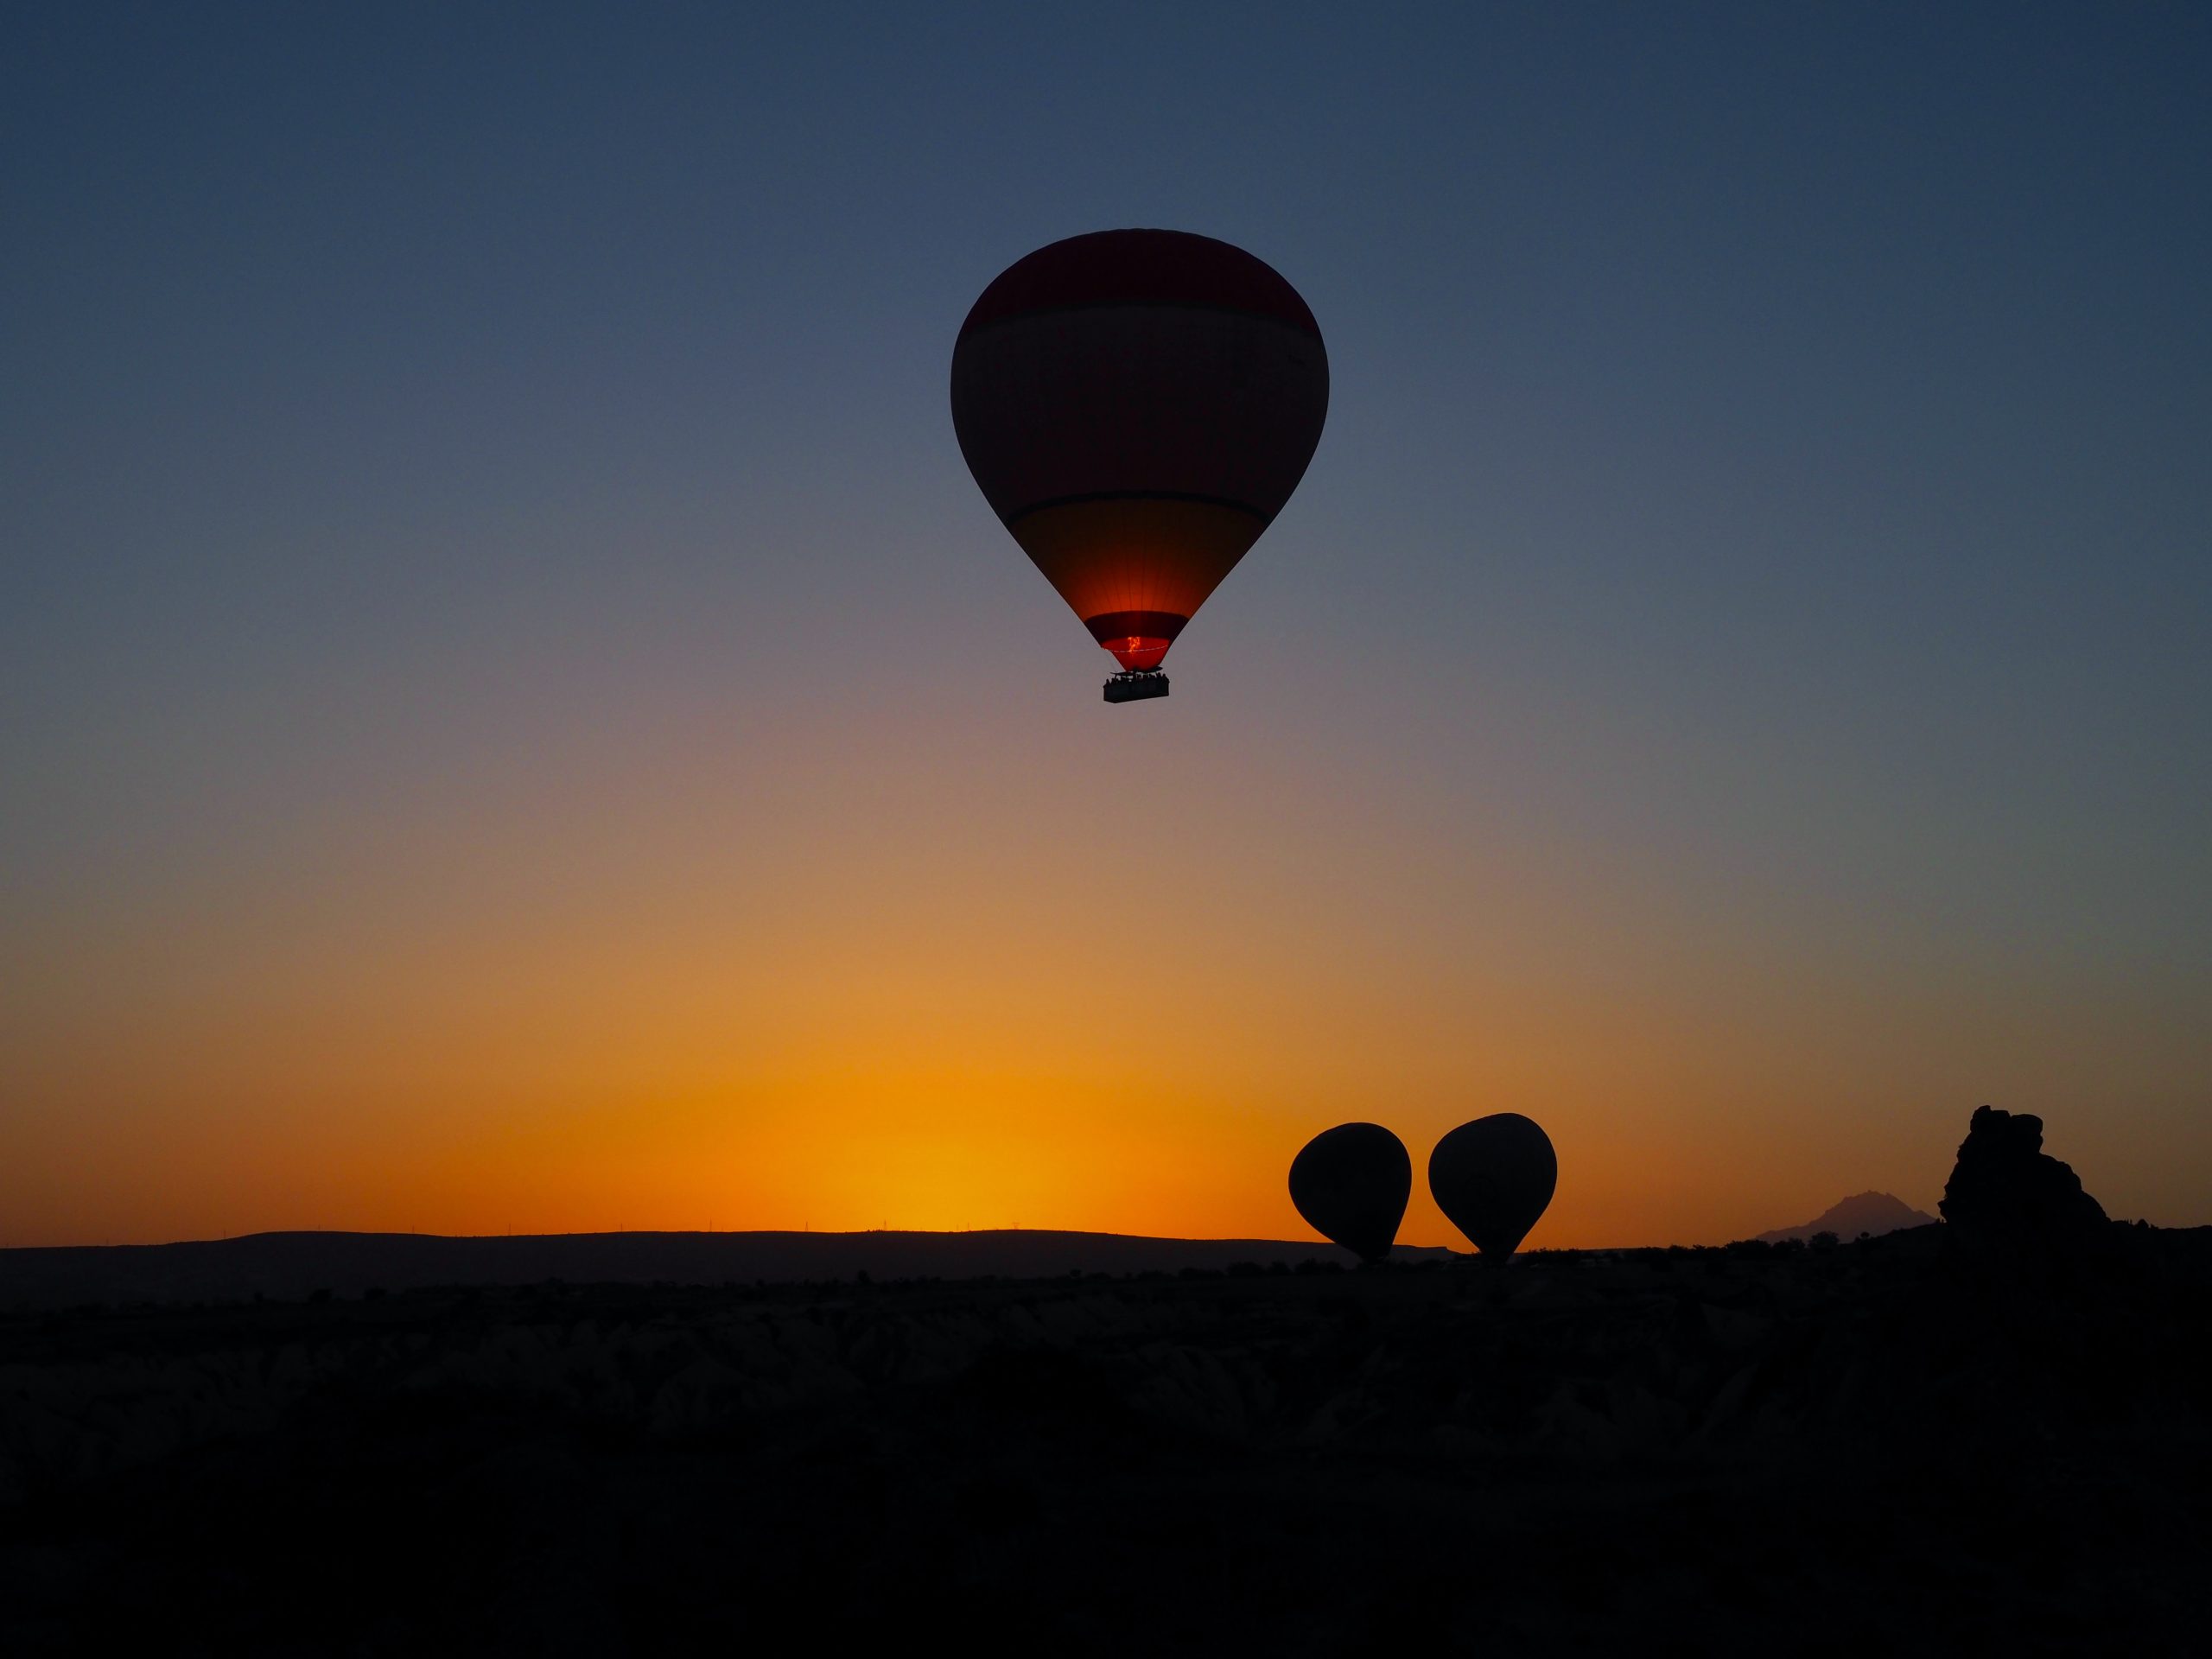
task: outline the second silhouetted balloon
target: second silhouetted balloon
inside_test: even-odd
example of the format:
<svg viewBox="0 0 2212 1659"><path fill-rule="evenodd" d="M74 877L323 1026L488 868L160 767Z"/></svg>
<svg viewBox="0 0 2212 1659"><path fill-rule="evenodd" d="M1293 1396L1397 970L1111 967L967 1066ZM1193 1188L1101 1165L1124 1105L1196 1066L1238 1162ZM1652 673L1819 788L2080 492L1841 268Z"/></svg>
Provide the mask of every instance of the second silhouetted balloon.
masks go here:
<svg viewBox="0 0 2212 1659"><path fill-rule="evenodd" d="M1400 1139L1388 1128L1373 1123L1356 1122L1337 1126L1315 1137L1295 1156L1289 1174L1290 1194L1299 1212L1317 1231L1370 1262L1388 1257L1410 1194L1412 1170L1409 1154Z"/></svg>
<svg viewBox="0 0 2212 1659"><path fill-rule="evenodd" d="M1503 1261L1511 1255L1548 1205L1557 1183L1557 1154L1544 1130L1529 1117L1510 1112L1488 1116L1463 1124L1442 1137L1431 1154L1427 1173L1433 1197L1444 1213L1485 1255Z"/></svg>

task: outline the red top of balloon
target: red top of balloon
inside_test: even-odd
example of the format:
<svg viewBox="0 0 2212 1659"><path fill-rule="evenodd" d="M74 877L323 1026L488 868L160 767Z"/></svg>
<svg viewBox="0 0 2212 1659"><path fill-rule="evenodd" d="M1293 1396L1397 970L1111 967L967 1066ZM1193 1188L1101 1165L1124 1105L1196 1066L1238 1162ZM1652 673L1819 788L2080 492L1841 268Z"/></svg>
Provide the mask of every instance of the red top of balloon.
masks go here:
<svg viewBox="0 0 2212 1659"><path fill-rule="evenodd" d="M1202 235L1164 230L1128 229L1080 235L1039 248L1006 270L980 296L962 326L961 338L987 326L1032 313L1104 305L1171 305L1230 310L1280 321L1319 338L1321 333L1308 307L1292 285L1264 262L1233 245Z"/></svg>

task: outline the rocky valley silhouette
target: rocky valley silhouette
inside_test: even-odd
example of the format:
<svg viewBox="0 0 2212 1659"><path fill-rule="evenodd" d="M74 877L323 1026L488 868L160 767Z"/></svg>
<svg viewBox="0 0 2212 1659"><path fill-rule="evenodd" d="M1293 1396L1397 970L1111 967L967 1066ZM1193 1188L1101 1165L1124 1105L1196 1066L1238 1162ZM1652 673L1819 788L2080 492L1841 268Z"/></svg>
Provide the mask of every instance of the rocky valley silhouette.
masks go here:
<svg viewBox="0 0 2212 1659"><path fill-rule="evenodd" d="M70 1307L12 1305L0 1322L0 1651L676 1653L797 1638L833 1648L957 1629L971 1648L1083 1652L1641 1651L1670 1631L1697 1652L2191 1652L2211 1609L2200 1567L2212 1465L2212 1236L2108 1222L2040 1149L2039 1125L1978 1113L1946 1194L1946 1221L1827 1248L1750 1241L1720 1249L1535 1252L1494 1271L1439 1251L1360 1271L1333 1245L1167 1266L1169 1257L893 1281L863 1267L791 1282L511 1282Z"/></svg>

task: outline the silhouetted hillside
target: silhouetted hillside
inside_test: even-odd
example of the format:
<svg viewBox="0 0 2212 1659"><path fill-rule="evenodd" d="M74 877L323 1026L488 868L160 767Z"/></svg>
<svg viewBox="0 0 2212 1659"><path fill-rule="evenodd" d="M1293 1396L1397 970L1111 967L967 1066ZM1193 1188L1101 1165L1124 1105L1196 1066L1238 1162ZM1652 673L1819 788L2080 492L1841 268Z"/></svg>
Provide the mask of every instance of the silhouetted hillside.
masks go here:
<svg viewBox="0 0 2212 1659"><path fill-rule="evenodd" d="M161 1245L0 1249L0 1308L303 1298L319 1290L346 1296L439 1286L512 1286L546 1282L709 1285L887 1279L1046 1278L1065 1274L1224 1269L1234 1262L1349 1263L1347 1253L1323 1241L1192 1240L1038 1230L998 1230L955 1233L661 1232L465 1237L410 1234L283 1232ZM1450 1250L1399 1246L1395 1260L1448 1259Z"/></svg>
<svg viewBox="0 0 2212 1659"><path fill-rule="evenodd" d="M1772 1230L1758 1235L1758 1241L1770 1243L1809 1240L1825 1231L1845 1242L1864 1236L1878 1236L1902 1230L1935 1224L1939 1219L1910 1206L1889 1193L1870 1191L1841 1200L1815 1220L1799 1226Z"/></svg>
<svg viewBox="0 0 2212 1659"><path fill-rule="evenodd" d="M540 1284L230 1306L51 1313L0 1319L0 1652L656 1653L961 1642L963 1650L1070 1653L1628 1652L1673 1631L1698 1653L2190 1652L2212 1609L2201 1559L2212 1471L2212 1236L2120 1228L2095 1280L2023 1278L1928 1228L1823 1252L1775 1248L1542 1254L1498 1270L1469 1262L1029 1281L694 1288Z"/></svg>

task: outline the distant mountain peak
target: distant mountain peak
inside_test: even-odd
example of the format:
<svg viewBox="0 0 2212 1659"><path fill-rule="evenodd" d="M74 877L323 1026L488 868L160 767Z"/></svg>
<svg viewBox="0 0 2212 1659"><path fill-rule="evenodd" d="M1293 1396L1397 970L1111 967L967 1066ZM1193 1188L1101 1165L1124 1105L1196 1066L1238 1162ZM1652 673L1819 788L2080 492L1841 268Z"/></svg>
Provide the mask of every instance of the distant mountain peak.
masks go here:
<svg viewBox="0 0 2212 1659"><path fill-rule="evenodd" d="M1761 1242L1806 1241L1822 1232L1833 1233L1840 1241L1851 1241L1863 1234L1876 1236L1935 1223L1937 1218L1910 1206L1890 1193L1870 1190L1842 1199L1815 1219L1802 1225L1768 1231L1757 1236Z"/></svg>

